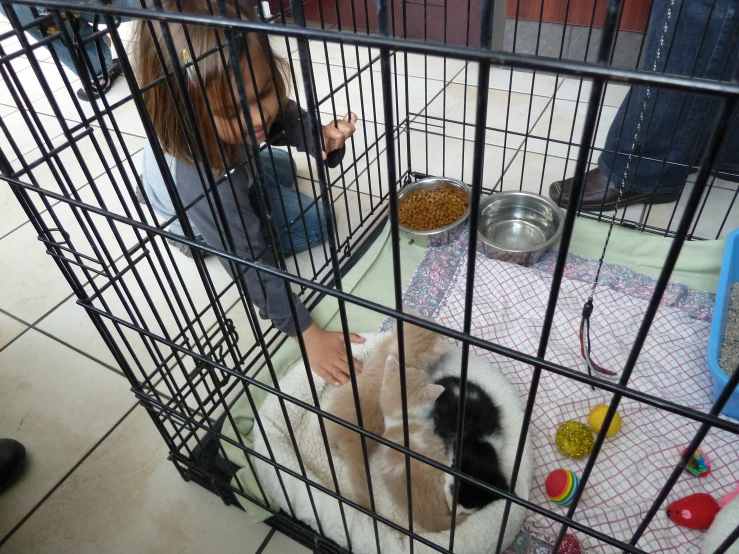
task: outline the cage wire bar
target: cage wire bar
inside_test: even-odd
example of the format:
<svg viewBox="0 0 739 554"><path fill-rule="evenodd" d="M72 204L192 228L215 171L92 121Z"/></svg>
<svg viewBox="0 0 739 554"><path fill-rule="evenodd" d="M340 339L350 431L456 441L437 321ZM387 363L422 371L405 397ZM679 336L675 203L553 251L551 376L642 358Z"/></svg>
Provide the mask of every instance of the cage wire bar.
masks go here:
<svg viewBox="0 0 739 554"><path fill-rule="evenodd" d="M410 476L412 458L453 476L453 519L456 515L458 486L462 481L497 495L506 504L495 552L500 552L512 502L561 524L555 552L569 527L626 552L644 552L636 546L697 448L712 428L739 435L739 423L718 416L739 381L738 369L708 413L630 388L628 383L685 240L719 237L724 231L736 198L735 193L714 237L697 234L698 223L721 172L712 170L723 153L721 143L737 122L731 119L739 99L739 75L720 81L616 67L613 62L624 1L608 0L596 62L581 61L564 59L564 29L556 58L538 56L543 18L541 8L533 56L515 51L521 2L516 0L512 53L494 43L494 28L502 29L502 3L490 0L479 3L479 42L472 38L473 0L467 1L464 44L448 42L448 11L444 2L443 40L429 38L427 1L423 0L423 37L408 35L408 2L377 0L377 32L371 31L370 2L363 1L364 21L352 1L349 26L341 2L317 2L320 28L309 25L304 11L311 2L279 2L279 13L249 21L232 1L207 0L208 15L165 11L162 0L130 8L92 2L24 0L2 4L14 29L0 36L0 74L32 140L22 143L4 117L0 122L6 143L0 152L0 171L54 262L93 323L131 387L167 443L172 461L184 479L198 482L232 504L238 495L272 513L270 523L318 551L345 551L324 535L313 496L315 490L338 500L349 552L353 549L345 514L347 505L373 518L376 551L380 552L379 523L439 552L453 552L456 527L453 520L449 545L437 545L414 531ZM576 216L602 220L604 213L581 211L578 201L569 204L536 357L471 335L476 260L477 210L482 195L508 189L523 190L524 171L512 186L506 186L508 140L521 139L523 165L531 142L545 140L544 165L554 144L567 147L565 173L571 149L577 150L573 196L579 199L594 154L604 150L596 140L609 84L616 82L710 96L717 107L710 138L703 148L698 174L680 216L676 204L666 226L650 223L651 205L632 220L624 208L618 224L673 238L670 249L619 380L614 382L544 360ZM158 86L184 98L180 124L194 127L197 118L170 28L183 25L199 91L206 93L198 62L215 54L224 68L238 66L241 51L253 68L244 33L263 33L285 45L295 101L308 112L302 128L304 142L322 152L321 117L341 118L341 100L361 117L362 127L348 142L352 157L333 170L305 154L305 173L295 175L322 206L327 222L323 245L298 256L291 241L284 253L273 223L266 226L273 266L250 246L248 256L237 252L218 190L226 190L238 202L234 174L242 169L261 182L265 160L251 152L219 180L206 162L199 169L202 192L189 203L182 202L142 96ZM405 323L433 330L463 344L457 437L464 428L467 362L471 346L528 364L533 369L511 482L505 491L461 472L461 441L457 441L453 468L430 459L410 449L403 330ZM397 200L399 188L423 176L447 173L447 155L436 167L429 158L429 137L440 136L444 152L461 126L461 179L472 186L464 325L460 332L403 312ZM698 422L700 427L628 543L573 520L606 434L622 397ZM566 516L518 497L514 492L542 370L610 392L614 395ZM321 408L312 373L306 369L312 405L282 392L272 358L288 338L272 325L261 324L243 273L249 269L258 275L262 289L266 276L282 280L294 322L299 318L293 293L310 309L323 299L337 300L358 423L345 422ZM397 319L403 423L403 446L363 429L346 306L358 306ZM355 431L361 438L371 506L368 510L343 495L329 454L332 490L309 479L286 409L291 404L317 416L323 444L330 455L325 420ZM69 100L61 103L38 57L57 40L67 46L78 74L92 74L94 66L83 45L99 41L109 35L131 94L119 99L93 98L97 81L80 81L91 102L82 106L54 48L47 50ZM225 419L235 428L231 407L243 395L248 399L258 429L265 434L254 394L277 396L300 471L277 462L267 439L267 456L221 433ZM393 309L344 291L341 281L379 233L388 214L392 239ZM367 439L405 454L408 524L400 524L376 514L366 444ZM133 201L142 184L127 138L125 111L131 105L138 115L177 214L167 221L158 220L150 203ZM514 72L510 71L504 125L487 122L492 65L532 71L525 130L509 129ZM119 28L123 18L145 21L149 33L161 32L166 48L156 51L164 76L151 83L138 83ZM579 142L574 118L567 140L551 137L559 76L578 77L577 106L587 79L592 80ZM258 478L261 499L250 494L222 445L238 448L255 476L254 460L274 468L288 504L287 512L273 509ZM253 121L247 91L258 84L237 70L229 86L230 102L246 115L238 130L242 143L258 144L254 123L266 126L260 99L256 98L260 121ZM459 76L467 99L469 69L477 67L474 122L468 122L468 103L464 101L461 120L447 117L447 81ZM188 210L203 198L210 205L223 248L198 242L187 217ZM546 136L536 133L531 121L536 77L555 75ZM297 520L283 481L285 475L304 483L318 527L315 532ZM503 151L500 177L487 187L486 140L490 133L503 133ZM423 109L411 102L410 55L423 55ZM49 108L29 95L14 66L25 55ZM197 58L187 28L210 28L217 38L217 47ZM95 15L94 32L86 38L63 22L81 10ZM429 59L443 60L443 88L429 99ZM55 24L59 31L32 43L24 33L42 22ZM260 185L256 187L257 203L266 215L286 207L273 205ZM315 62L323 54L329 90L321 97ZM186 268L171 250L175 244L191 249L194 264ZM334 83L329 45L339 48L340 83ZM225 261L235 279L227 278L206 259L207 254ZM39 20L23 24L15 10L29 6ZM198 132L188 146L202 155L207 149ZM739 526L715 552L725 552L739 535ZM466 146L472 142L471 178L465 172ZM324 11L331 8L336 16L335 30L324 22ZM351 106L350 86L359 86L360 106ZM305 340L296 324L300 355L307 361ZM266 145L267 163L276 172L274 148ZM442 115L431 115L427 106L441 99ZM44 122L56 121L60 134L50 137ZM637 162L658 161L664 170L677 162L637 157ZM184 236L166 230L175 220L182 225ZM276 61L270 55L271 78L276 87ZM593 2L589 32L593 32L597 2ZM360 176L368 180L369 194L360 190ZM225 162L224 146L216 133L220 157ZM305 226L306 207L300 206L300 225ZM147 276L155 278L156 288L146 287ZM284 117L286 98L277 98ZM420 136L422 157L413 139ZM542 168L539 193L546 182ZM214 113L206 101L210 124Z"/></svg>

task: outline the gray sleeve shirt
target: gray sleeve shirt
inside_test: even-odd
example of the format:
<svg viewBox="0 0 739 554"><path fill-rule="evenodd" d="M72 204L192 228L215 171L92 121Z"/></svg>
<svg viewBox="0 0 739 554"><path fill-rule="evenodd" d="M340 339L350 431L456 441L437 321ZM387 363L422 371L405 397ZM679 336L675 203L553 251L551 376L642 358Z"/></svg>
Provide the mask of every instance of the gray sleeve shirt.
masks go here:
<svg viewBox="0 0 739 554"><path fill-rule="evenodd" d="M229 252L247 260L274 266L275 262L271 250L262 237L260 220L250 204L249 191L254 179L247 166L242 166L231 173L232 188L227 178L216 186L217 199L221 202L225 223L221 222L216 202L216 195L211 191L203 170L203 180L195 164L165 155L176 186L185 207L195 202L188 210L188 216L208 245ZM243 266L238 266L237 270L243 274L247 289L252 301L260 311L260 316L271 320L278 329L292 336L296 334L285 281L277 277ZM305 137L303 131L303 122L307 121L307 113L299 108L293 100L285 106L283 120L275 123L270 132L270 145L289 145L300 151L307 151L315 157L306 124ZM151 146L147 145L144 152L143 169L143 182L148 195L152 191L166 194L166 189ZM292 290L300 330L305 330L313 323L307 310ZM335 167L342 159L345 148L330 153L326 162L329 167ZM223 243L219 227L230 234L234 246L233 250ZM220 259L226 270L234 276L227 261ZM195 201L207 189L205 197Z"/></svg>

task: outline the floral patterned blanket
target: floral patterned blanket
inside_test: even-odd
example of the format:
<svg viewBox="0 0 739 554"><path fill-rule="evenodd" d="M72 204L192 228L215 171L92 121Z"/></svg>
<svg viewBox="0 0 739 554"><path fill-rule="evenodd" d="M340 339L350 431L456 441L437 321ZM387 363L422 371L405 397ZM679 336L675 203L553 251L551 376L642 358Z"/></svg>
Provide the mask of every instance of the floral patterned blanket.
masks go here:
<svg viewBox="0 0 739 554"><path fill-rule="evenodd" d="M452 242L442 247L429 249L417 267L404 293L404 301L422 315L429 317L433 315L446 295L460 263L468 261L466 255L469 237L466 229ZM605 263L602 268L598 286L612 289L631 296L648 300L653 292L656 280L646 275L634 271L623 266ZM694 291L679 282L670 282L663 298L662 306L678 308L685 311L688 316L696 320L711 321L715 295L706 292ZM570 253L568 257L564 273L565 278L584 282L589 284L593 282L598 262ZM553 274L557 256L557 251L548 251L531 269L547 274ZM388 318L381 325L380 330L388 330L392 324L392 320ZM478 258L484 255L478 251Z"/></svg>

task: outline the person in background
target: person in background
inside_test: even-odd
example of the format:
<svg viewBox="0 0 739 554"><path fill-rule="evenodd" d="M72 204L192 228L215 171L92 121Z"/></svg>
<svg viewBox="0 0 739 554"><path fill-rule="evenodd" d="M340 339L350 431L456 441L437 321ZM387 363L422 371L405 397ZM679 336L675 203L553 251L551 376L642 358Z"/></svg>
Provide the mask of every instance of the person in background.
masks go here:
<svg viewBox="0 0 739 554"><path fill-rule="evenodd" d="M100 39L84 42L84 47L99 85L99 89L104 95L110 90L114 82L123 73L117 60L112 57L109 39L106 35L104 40ZM26 32L36 40L40 40L47 36L60 32L53 20L44 21L49 12L45 9L40 7L32 8L28 6L11 4L21 25L27 25L38 19L42 21L38 26L29 28ZM62 12L61 16L71 37L74 37L73 28L77 28L83 41L98 31L94 14L81 12L77 13L67 12ZM72 54L65 45L61 37L50 42L61 63L76 75L80 77L74 64ZM77 92L77 97L84 101L90 100L83 86ZM131 0L113 0L109 3L119 6L128 6ZM99 98L98 88L92 87L93 97ZM7 17L4 7L0 6L0 13Z"/></svg>
<svg viewBox="0 0 739 554"><path fill-rule="evenodd" d="M26 460L26 452L24 446L19 442L15 440L6 438L0 439L0 493L13 483L23 470Z"/></svg>
<svg viewBox="0 0 739 554"><path fill-rule="evenodd" d="M604 148L598 160L598 167L587 172L581 207L586 210L615 210L619 184L625 179L621 206L641 203L654 204L674 202L679 198L692 166L699 165L702 152L711 131L720 99L689 94L681 91L651 88L640 129L640 116L647 93L647 86L632 86L609 129ZM657 61L656 72L714 80L727 80L732 77L739 61L739 0L654 0L650 20L642 69L650 72ZM715 168L719 178L739 183L739 126L734 112ZM563 207L569 205L573 178L550 184L549 196ZM635 144L633 156L624 179L631 145ZM665 25L664 45L658 59L658 52Z"/></svg>
<svg viewBox="0 0 739 554"><path fill-rule="evenodd" d="M140 88L181 66L195 122L183 117L186 102L179 87L153 86L143 93L145 103L172 178L196 239L247 260L274 266L273 248L284 253L300 252L324 242L328 235L327 222L321 202L296 190L295 168L289 153L275 148L260 150L260 144L288 145L322 159L330 167L336 167L344 156L346 140L354 133L357 116L351 113L322 127L323 151L316 152L305 128L309 115L287 96L286 63L273 53L267 36L250 32L235 39L238 68L219 55L219 44L225 44L225 36L205 27L190 25L186 31L181 25L169 24L177 60L165 54L163 65L157 51L168 52L159 25L152 34L146 24L138 24L135 53ZM294 321L288 289L281 278L241 265L232 272L228 260L220 259L233 278L243 277L249 296L263 318L272 320L276 328L295 338L300 328L312 370L334 386L348 381L349 363L342 333L325 331L313 322L309 312L293 292L292 297L297 317ZM151 143L143 149L142 193L156 213L168 220L175 216L172 201ZM236 70L241 73L257 143L244 136L247 121L237 97L233 100ZM164 0L164 10L207 15L208 5L200 0ZM226 16L256 20L252 4L244 0L227 0ZM362 343L365 339L351 333L351 342ZM179 219L177 228L168 228L173 233L182 233ZM354 367L361 371L361 364L354 359ZM193 147L202 141L203 149Z"/></svg>

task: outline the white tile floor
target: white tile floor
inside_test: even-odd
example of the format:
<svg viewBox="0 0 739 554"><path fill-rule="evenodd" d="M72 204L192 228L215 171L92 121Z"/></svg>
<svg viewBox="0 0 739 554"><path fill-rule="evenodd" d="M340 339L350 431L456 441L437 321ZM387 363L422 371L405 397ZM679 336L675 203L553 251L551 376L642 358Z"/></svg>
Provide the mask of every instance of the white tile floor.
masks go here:
<svg viewBox="0 0 739 554"><path fill-rule="evenodd" d="M303 547L263 525L252 525L246 516L195 484L183 482L167 458L168 450L145 411L137 406L116 361L77 301L8 186L0 186L0 415L0 435L20 439L29 450L29 464L21 480L0 496L0 551L51 553L179 552L196 554L214 548L248 553L309 552ZM484 172L485 186L545 192L551 182L573 174L577 149L553 141L579 141L589 83L496 68L491 74ZM477 68L455 61L409 56L407 64L411 135L402 134L398 168L405 169L410 161L413 170L471 180ZM384 133L379 68L378 64L335 94L334 101L339 116L349 107L361 115L357 132L344 160L360 158L335 187L339 233L344 237L361 215L382 206L380 198L387 190L387 163L384 138L372 145ZM120 202L89 137L78 141L87 174L69 148L59 157L68 176L65 188L77 191L84 202L100 202L89 183L93 179L108 209L120 214L135 207L133 201ZM50 140L60 145L62 125L57 121L28 61L20 58L13 64ZM345 80L340 47L311 43L318 97L323 97ZM142 283L137 283L129 272L124 279L150 328L171 331L178 321L172 312L161 322L151 321L145 291L155 304L165 301L151 269L142 268ZM0 83L0 115L11 130L19 152L28 160L38 157L38 148L4 82ZM716 235L737 188L730 183L718 181L707 199L697 232L705 236ZM124 167L129 174L139 169L145 138L140 119L130 102L114 111L134 168ZM37 57L70 128L93 112L84 104L80 114L45 49ZM119 259L124 249L138 242L133 231L119 226L122 244L99 217L100 237L95 244L109 249L109 263ZM606 94L595 145L600 145L627 88L611 84ZM237 302L231 315L239 331L242 350L253 344L246 315L232 286L221 302L227 307ZM68 207L57 206L52 210L83 252L94 254ZM185 283L201 283L194 264L176 251L162 266L181 271ZM39 185L53 192L62 192L48 166L42 165L32 171ZM344 48L347 68L361 67L378 53ZM148 359L146 347L131 330L123 332L132 344L125 357ZM648 222L667 227L675 206L655 206ZM297 156L301 190L311 191L309 161ZM207 264L218 291L230 281L213 258ZM203 288L187 287L199 310L209 302ZM731 210L721 232L721 237L739 224L738 210ZM115 102L128 94L127 84L118 82L107 98ZM296 43L275 39L279 53L295 55ZM398 58L398 87L404 99L406 63ZM125 316L119 298L109 289L110 310ZM309 272L311 261L305 255L288 266ZM326 259L322 246L312 250L317 264ZM328 121L333 105L329 101L320 108ZM630 208L629 217L639 218L641 208ZM46 208L35 194L33 200L42 213ZM157 390L171 393L167 383L158 383ZM2 136L0 145L6 152L9 142ZM44 222L57 225L46 211ZM302 96L302 77L298 75L298 93ZM9 30L8 24L0 22L0 33ZM204 323L211 324L215 316L206 314ZM467 123L443 123L443 117ZM111 169L118 182L121 168ZM111 159L102 140L104 159ZM371 156L359 157L371 145ZM406 114L403 101L396 113ZM74 91L78 82L68 73ZM526 133L549 138L525 138Z"/></svg>

